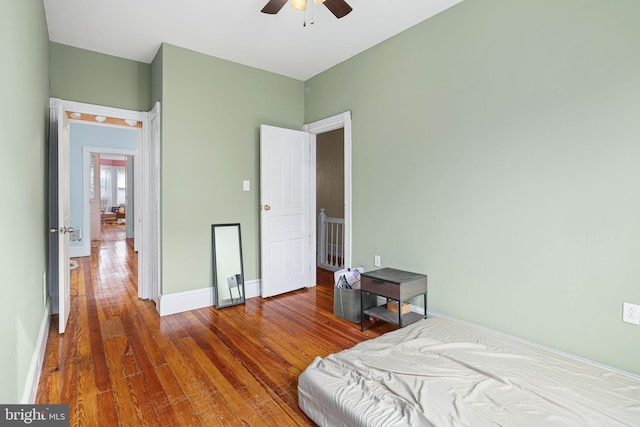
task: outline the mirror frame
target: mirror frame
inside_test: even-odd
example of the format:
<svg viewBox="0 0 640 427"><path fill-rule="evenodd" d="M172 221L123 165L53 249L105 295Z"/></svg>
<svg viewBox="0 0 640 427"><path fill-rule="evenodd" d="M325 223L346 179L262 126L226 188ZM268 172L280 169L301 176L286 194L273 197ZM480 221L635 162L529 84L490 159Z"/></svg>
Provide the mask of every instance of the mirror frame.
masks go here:
<svg viewBox="0 0 640 427"><path fill-rule="evenodd" d="M226 307L244 304L246 299L244 281L244 275L242 249L241 228L240 223L227 223L225 224L212 224L212 251L213 273L213 280L215 299L215 304L217 310ZM221 303L220 296L218 278L219 257L217 253L216 238L216 229L224 228L228 228L233 227L237 228L238 246L239 249L238 254L240 266L240 281L237 285L237 288L241 293L237 299L234 299L230 289L231 303ZM236 273L236 279L238 276Z"/></svg>

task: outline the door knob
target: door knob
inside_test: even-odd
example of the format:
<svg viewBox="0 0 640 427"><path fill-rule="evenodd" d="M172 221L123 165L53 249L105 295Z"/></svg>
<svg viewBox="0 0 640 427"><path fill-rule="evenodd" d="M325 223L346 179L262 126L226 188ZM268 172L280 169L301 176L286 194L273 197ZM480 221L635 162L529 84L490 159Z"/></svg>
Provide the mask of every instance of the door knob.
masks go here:
<svg viewBox="0 0 640 427"><path fill-rule="evenodd" d="M64 226L59 228L50 228L49 231L52 234L58 233L63 234L68 233L72 233L76 230L72 227L64 227Z"/></svg>
<svg viewBox="0 0 640 427"><path fill-rule="evenodd" d="M267 203L265 206L264 204L264 209L265 211L269 211L271 208Z"/></svg>

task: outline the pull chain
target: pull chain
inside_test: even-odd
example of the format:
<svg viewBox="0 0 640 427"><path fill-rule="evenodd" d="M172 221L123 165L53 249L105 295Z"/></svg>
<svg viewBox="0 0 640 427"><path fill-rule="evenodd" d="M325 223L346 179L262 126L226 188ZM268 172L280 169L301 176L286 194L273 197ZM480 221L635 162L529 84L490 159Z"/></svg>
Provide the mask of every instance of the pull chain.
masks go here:
<svg viewBox="0 0 640 427"><path fill-rule="evenodd" d="M311 8L311 18L309 24L312 25L315 23L314 16L314 2L310 2ZM303 18L303 27L305 27L307 26L306 15L306 9L305 7Z"/></svg>
<svg viewBox="0 0 640 427"><path fill-rule="evenodd" d="M313 25L315 23L314 18L314 11L315 11L314 7L314 2L311 2L311 19L310 24Z"/></svg>

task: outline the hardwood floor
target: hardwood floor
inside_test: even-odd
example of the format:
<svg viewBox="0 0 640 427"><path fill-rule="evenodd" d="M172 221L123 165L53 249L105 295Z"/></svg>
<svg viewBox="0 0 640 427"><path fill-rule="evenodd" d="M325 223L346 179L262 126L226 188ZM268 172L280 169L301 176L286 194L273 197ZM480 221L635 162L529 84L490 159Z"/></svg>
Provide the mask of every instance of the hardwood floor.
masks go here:
<svg viewBox="0 0 640 427"><path fill-rule="evenodd" d="M58 335L57 316L53 316L36 401L43 404L66 403L70 405L70 426L149 426L314 425L297 406L297 377L314 358L336 352L391 329L386 325L361 333L358 325L332 315L333 289L331 285L322 285L267 299L251 298L243 305L223 309L207 308L159 318L153 302L140 300L137 296L137 263L131 240L124 240L124 225L104 224L102 242L93 242L92 256L78 259L79 268L72 270L72 290L71 313L65 334Z"/></svg>

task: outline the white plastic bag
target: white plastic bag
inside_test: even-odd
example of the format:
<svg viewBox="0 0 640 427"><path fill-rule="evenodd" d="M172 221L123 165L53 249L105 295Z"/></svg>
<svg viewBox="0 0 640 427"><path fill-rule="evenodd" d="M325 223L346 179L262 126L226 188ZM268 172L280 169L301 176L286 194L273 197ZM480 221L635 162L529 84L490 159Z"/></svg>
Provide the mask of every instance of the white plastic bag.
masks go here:
<svg viewBox="0 0 640 427"><path fill-rule="evenodd" d="M361 273L365 271L363 267L357 267L355 268L348 268L339 270L334 273L334 282L336 287L341 288L360 289Z"/></svg>

